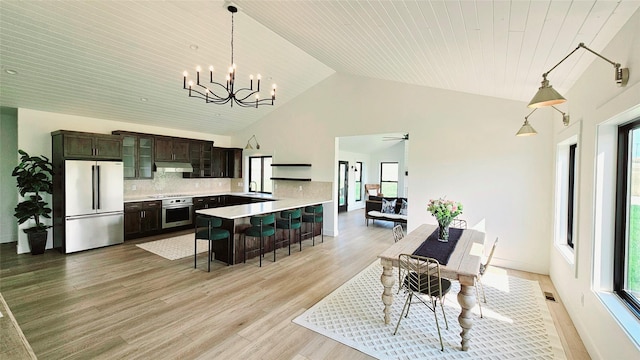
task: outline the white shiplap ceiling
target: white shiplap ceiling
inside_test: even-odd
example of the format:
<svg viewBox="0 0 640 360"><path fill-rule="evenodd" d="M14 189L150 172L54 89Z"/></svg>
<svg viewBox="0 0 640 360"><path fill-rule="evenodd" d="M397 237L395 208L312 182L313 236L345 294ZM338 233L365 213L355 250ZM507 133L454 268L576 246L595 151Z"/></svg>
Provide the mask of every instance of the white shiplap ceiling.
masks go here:
<svg viewBox="0 0 640 360"><path fill-rule="evenodd" d="M217 134L232 134L258 120L332 74L337 72L503 98L528 101L539 85L541 75L582 42L599 53L640 5L638 0L606 1L510 1L458 0L436 1L329 1L311 0L289 1L234 1L240 10L235 17L235 58L240 83L251 74L261 73L266 84L278 83L276 107L244 108L208 104L188 97L182 86L182 71L211 65L224 70L230 63L230 16L223 1L21 1L1 0L0 8L0 105L56 112ZM568 89L596 57L580 50L549 76L552 85L561 92ZM7 70L17 71L16 75L8 75Z"/></svg>

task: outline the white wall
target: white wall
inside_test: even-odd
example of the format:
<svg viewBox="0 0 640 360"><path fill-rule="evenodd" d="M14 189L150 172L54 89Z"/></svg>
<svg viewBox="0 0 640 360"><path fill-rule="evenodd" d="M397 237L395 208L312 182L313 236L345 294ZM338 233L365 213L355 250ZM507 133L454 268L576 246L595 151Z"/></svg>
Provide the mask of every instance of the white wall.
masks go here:
<svg viewBox="0 0 640 360"><path fill-rule="evenodd" d="M540 135L522 139L514 136L527 112L526 103L340 74L335 74L299 96L296 100L279 107L268 116L234 137L237 146L255 133L265 151L274 154L274 162L312 162L311 174L314 181L334 181L339 155L335 147L335 137L387 133L401 129L410 133L408 186L410 193L408 226L410 230L425 222L436 223L425 208L429 199L443 196L463 203L465 207L464 217L472 224L484 224L490 244L497 235L502 239L494 257L495 264L544 274L548 272L551 237L550 213L552 188L552 146L553 132L549 113L537 114L535 126ZM337 214L326 214L325 231L337 233ZM280 141L282 129L299 129L284 142Z"/></svg>
<svg viewBox="0 0 640 360"><path fill-rule="evenodd" d="M18 202L18 193L16 185L16 178L11 175L14 168L19 162L19 158L17 144L17 109L2 107L0 111L0 200L0 234L0 243L14 242L17 238L17 219L13 216L15 207Z"/></svg>
<svg viewBox="0 0 640 360"><path fill-rule="evenodd" d="M611 289L602 283L611 283L610 275L604 274L601 283L593 280L600 278L600 267L593 264L603 264L604 269L611 269L611 256L602 251L602 247L609 247L613 240L613 231L596 219L596 210L601 211L602 205L594 203L597 186L595 177L601 173L595 165L601 163L603 155L597 149L598 126L610 120L625 121L624 117L634 116L629 109L635 109L636 117L640 112L640 37L640 11L637 11L606 48L598 52L608 58L630 68L630 83L624 88L616 86L613 80L613 66L588 53L581 55L594 57L594 61L572 89L564 95L568 100L562 107L569 110L572 122L581 122L581 132L578 145L580 153L578 165L577 207L577 231L574 239L576 255L575 264L571 264L561 253L560 248L552 247L550 261L550 275L562 300L593 359L640 359L639 345L634 342L604 304L597 291L606 294ZM621 316L627 315L629 328L640 342L640 321L622 307L617 313ZM561 141L564 133L559 120L555 120L556 138ZM615 164L610 164L605 172L615 170ZM568 71L562 65L553 71Z"/></svg>
<svg viewBox="0 0 640 360"><path fill-rule="evenodd" d="M216 146L230 147L230 137L206 134L202 132L172 129L141 125L115 121L84 117L55 113L45 112L20 108L18 112L18 148L22 149L32 155L44 155L51 158L51 132L58 130L68 130L109 134L114 130L124 130L138 132L206 140L213 140ZM25 233L18 231L18 253L29 252L28 242ZM47 248L52 248L52 236L50 231ZM20 227L27 227L26 223ZM47 201L51 201L50 196Z"/></svg>

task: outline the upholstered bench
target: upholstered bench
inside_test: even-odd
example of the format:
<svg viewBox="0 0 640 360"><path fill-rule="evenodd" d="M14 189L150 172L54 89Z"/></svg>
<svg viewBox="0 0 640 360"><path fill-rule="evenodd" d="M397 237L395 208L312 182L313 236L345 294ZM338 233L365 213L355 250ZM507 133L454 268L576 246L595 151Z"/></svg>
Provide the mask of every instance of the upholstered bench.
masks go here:
<svg viewBox="0 0 640 360"><path fill-rule="evenodd" d="M370 196L365 205L365 220L368 227L369 220L375 221L376 220L381 220L394 222L394 224L400 223L405 224L407 223L407 199L405 198L382 197Z"/></svg>

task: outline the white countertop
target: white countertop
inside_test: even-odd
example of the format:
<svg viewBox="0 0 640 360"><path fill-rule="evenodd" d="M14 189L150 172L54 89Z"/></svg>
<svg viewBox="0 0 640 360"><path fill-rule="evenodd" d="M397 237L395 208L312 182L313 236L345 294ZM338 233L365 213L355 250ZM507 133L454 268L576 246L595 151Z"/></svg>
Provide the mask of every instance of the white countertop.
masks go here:
<svg viewBox="0 0 640 360"><path fill-rule="evenodd" d="M152 201L168 199L189 197L193 198L211 196L216 196L229 195L246 197L251 198L270 199L274 199L272 194L256 193L247 193L249 192L241 193L224 192L222 193L202 193L188 194L184 193L178 194L169 194L147 195L142 195L138 196L128 197L124 199L124 203L146 201Z"/></svg>
<svg viewBox="0 0 640 360"><path fill-rule="evenodd" d="M236 219L265 214L303 207L313 205L331 202L333 200L305 199L282 199L272 201L248 204L221 207L197 210L196 213L204 215L228 219Z"/></svg>

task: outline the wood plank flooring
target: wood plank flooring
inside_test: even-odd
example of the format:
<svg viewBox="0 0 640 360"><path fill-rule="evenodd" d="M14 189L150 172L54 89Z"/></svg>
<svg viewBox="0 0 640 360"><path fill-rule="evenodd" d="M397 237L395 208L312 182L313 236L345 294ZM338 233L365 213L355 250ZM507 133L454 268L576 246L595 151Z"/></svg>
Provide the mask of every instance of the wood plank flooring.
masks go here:
<svg viewBox="0 0 640 360"><path fill-rule="evenodd" d="M339 237L325 237L321 244L318 236L314 247L309 239L304 241L302 253L294 246L290 257L284 250L278 251L278 261L273 263L270 256L266 256L261 269L256 259L230 267L214 261L210 274L206 272L206 253L200 255L197 269L193 268L193 257L170 261L137 247L137 243L154 240L159 237L132 240L124 244L67 255L48 249L44 255L15 254L15 244L0 244L0 290L36 355L42 359L146 359L150 358L169 359L371 359L367 355L292 323L292 319L299 315L377 259L377 255L393 243L390 223L378 222L366 228L362 209L339 215ZM548 302L568 359L590 359L561 302ZM539 281L545 291L556 292L548 276L508 270L513 275Z"/></svg>

